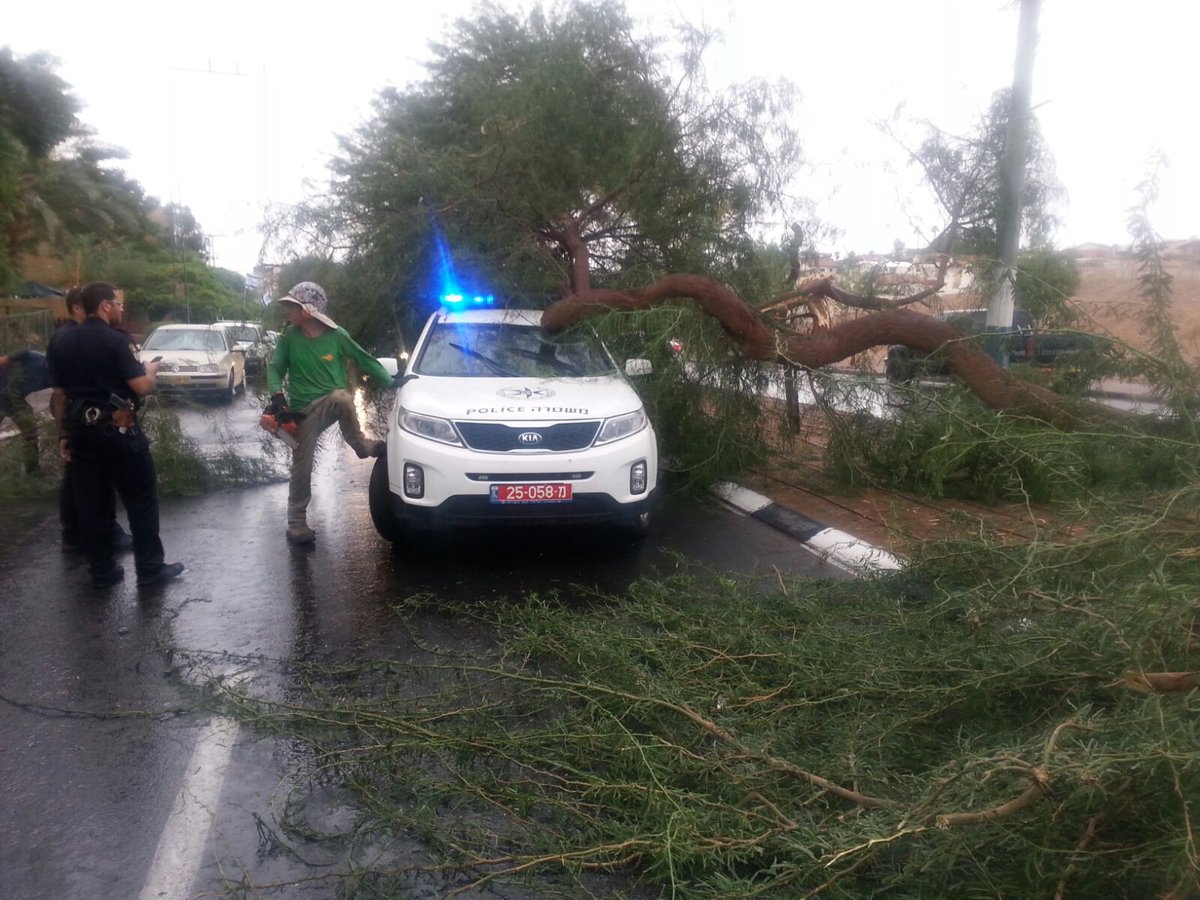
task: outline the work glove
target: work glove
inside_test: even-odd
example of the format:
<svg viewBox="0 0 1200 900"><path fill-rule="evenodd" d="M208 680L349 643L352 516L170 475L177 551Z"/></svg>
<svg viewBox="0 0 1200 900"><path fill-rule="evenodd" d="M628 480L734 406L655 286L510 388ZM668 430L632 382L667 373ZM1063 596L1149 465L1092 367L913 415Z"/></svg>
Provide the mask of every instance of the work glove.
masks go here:
<svg viewBox="0 0 1200 900"><path fill-rule="evenodd" d="M283 392L277 392L271 396L269 402L263 411L263 415L267 415L277 417L282 413L289 409L288 402L286 396Z"/></svg>

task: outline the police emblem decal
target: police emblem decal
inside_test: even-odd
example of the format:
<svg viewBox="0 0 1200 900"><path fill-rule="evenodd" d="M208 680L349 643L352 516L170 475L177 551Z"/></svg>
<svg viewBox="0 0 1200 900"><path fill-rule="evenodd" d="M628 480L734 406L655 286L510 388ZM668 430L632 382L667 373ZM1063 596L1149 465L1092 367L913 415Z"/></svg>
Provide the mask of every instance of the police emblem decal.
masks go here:
<svg viewBox="0 0 1200 900"><path fill-rule="evenodd" d="M555 391L547 388L503 388L497 391L497 395L511 399L546 399L555 396Z"/></svg>

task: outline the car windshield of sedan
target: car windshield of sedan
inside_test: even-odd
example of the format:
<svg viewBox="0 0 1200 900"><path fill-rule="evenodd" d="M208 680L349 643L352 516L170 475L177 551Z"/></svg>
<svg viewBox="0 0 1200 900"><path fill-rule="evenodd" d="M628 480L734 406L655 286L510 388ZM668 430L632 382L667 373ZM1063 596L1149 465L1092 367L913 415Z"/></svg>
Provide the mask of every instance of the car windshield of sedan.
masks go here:
<svg viewBox="0 0 1200 900"><path fill-rule="evenodd" d="M594 377L614 374L615 367L609 355L598 342L582 334L552 335L537 327L499 323L438 323L430 334L415 368L417 374L450 377Z"/></svg>
<svg viewBox="0 0 1200 900"><path fill-rule="evenodd" d="M219 332L203 329L173 329L155 331L148 337L143 345L143 350L170 351L194 351L221 352L226 348Z"/></svg>
<svg viewBox="0 0 1200 900"><path fill-rule="evenodd" d="M229 326L228 330L232 339L236 342L244 342L253 343L259 341L261 337L257 329L252 327L244 326Z"/></svg>

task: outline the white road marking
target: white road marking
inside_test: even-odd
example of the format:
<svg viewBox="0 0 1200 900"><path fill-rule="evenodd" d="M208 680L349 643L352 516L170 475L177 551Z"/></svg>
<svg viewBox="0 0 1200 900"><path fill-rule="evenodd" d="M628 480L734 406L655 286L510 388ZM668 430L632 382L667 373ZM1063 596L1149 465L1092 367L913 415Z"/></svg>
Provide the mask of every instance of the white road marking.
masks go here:
<svg viewBox="0 0 1200 900"><path fill-rule="evenodd" d="M903 560L887 551L864 542L845 532L832 528L826 528L805 542L805 546L820 557L841 568L857 575L866 575L901 570L905 564Z"/></svg>
<svg viewBox="0 0 1200 900"><path fill-rule="evenodd" d="M773 501L769 498L730 482L721 482L713 486L713 491L726 502L748 515L752 514L770 505Z"/></svg>
<svg viewBox="0 0 1200 900"><path fill-rule="evenodd" d="M139 900L173 900L191 896L191 887L199 870L219 803L222 788L239 728L235 720L219 718L213 720L199 739L188 764L170 816L162 834Z"/></svg>

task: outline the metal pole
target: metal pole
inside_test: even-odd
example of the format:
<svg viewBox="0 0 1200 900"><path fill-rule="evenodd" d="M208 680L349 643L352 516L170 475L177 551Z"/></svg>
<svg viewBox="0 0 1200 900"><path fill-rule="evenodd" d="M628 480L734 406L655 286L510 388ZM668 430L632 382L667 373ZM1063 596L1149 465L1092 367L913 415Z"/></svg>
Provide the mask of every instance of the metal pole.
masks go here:
<svg viewBox="0 0 1200 900"><path fill-rule="evenodd" d="M997 280L990 299L986 324L988 333L987 344L989 352L1001 366L1008 367L1007 342L1003 335L1011 331L1013 321L1014 291L1021 232L1021 216L1027 160L1033 71L1037 38L1037 26L1041 0L1022 0L1020 14L1016 54L1004 151L1000 163L1000 194L997 215L997 234L1000 266Z"/></svg>

